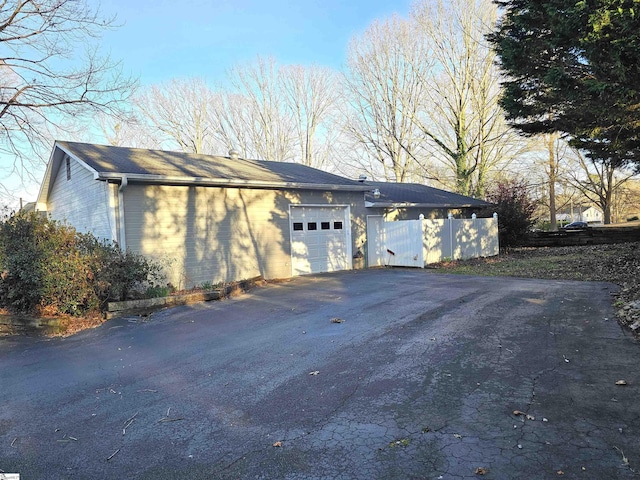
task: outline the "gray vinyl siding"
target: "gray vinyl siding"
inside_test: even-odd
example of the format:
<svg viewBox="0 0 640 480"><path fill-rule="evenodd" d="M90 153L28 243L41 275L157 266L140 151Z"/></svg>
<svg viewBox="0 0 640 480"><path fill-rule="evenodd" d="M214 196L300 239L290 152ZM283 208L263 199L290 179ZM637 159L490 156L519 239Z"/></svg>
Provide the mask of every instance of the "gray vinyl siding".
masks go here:
<svg viewBox="0 0 640 480"><path fill-rule="evenodd" d="M150 185L130 184L124 191L125 228L127 248L159 260L165 267L170 282L177 288L186 288L206 282L216 283L251 278L259 275L269 279L291 277L291 254L289 228L289 204L333 204L350 205L353 218L359 213L362 217L352 222L352 236L355 252L364 241L363 193L347 192L281 191L276 190Z"/></svg>
<svg viewBox="0 0 640 480"><path fill-rule="evenodd" d="M109 203L109 187L106 182L94 180L92 173L76 161L70 159L71 178L67 178L66 162L63 158L62 163L54 180L47 204L47 210L53 219L66 222L81 232L85 233L89 232L98 237L110 240L114 240L115 228L110 214Z"/></svg>

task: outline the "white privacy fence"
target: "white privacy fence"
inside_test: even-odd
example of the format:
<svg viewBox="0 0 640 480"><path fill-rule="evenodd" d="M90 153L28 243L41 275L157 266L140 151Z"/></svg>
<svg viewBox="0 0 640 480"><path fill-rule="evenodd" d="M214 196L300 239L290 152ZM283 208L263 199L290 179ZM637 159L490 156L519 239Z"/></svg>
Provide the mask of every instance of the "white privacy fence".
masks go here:
<svg viewBox="0 0 640 480"><path fill-rule="evenodd" d="M497 214L491 218L480 218L464 219L455 219L451 216L447 219L428 219L393 221L385 221L382 216L367 216L368 266L380 266L385 265L423 267L428 264L442 261L446 259L463 259L492 256L499 254Z"/></svg>

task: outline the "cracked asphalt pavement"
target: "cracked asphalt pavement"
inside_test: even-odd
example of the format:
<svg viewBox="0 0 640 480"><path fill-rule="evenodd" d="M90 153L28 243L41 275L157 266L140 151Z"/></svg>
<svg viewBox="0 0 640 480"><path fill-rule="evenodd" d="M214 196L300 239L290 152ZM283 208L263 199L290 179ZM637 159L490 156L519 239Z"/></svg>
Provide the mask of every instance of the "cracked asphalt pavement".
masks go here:
<svg viewBox="0 0 640 480"><path fill-rule="evenodd" d="M382 269L303 277L255 289L238 298L159 311L148 318L133 317L109 321L100 327L68 338L44 339L17 337L0 339L0 472L21 473L21 479L407 479L458 479L462 478L529 479L566 478L592 479L635 478L640 470L640 404L639 345L617 325L611 305L612 284L599 283L443 275L415 269Z"/></svg>

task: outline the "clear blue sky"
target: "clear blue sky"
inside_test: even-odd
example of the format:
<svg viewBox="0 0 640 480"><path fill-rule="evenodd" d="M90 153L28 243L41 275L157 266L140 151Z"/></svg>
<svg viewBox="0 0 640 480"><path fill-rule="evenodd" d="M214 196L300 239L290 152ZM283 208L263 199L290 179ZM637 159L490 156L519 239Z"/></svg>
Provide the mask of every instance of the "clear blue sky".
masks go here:
<svg viewBox="0 0 640 480"><path fill-rule="evenodd" d="M103 46L116 59L122 59L125 70L140 78L143 85L165 81L172 78L198 76L211 82L222 81L227 70L233 65L254 60L258 55L274 57L281 64L315 64L338 68L344 64L347 46L350 38L364 31L373 20L385 18L395 13L405 16L410 8L412 0L269 0L220 0L216 1L196 0L114 0L102 3L101 9L104 14L116 14L122 27L105 35Z"/></svg>

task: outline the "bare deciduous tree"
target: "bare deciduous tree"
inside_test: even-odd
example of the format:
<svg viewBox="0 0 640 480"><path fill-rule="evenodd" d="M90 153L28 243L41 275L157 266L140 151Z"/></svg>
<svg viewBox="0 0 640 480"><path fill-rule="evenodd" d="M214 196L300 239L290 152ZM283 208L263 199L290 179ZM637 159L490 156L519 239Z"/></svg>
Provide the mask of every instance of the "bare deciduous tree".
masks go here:
<svg viewBox="0 0 640 480"><path fill-rule="evenodd" d="M624 184L634 176L632 172L627 172L619 168L617 162L605 161L607 160L594 161L584 156L581 152L574 150L575 156L575 163L577 166L570 175L570 180L573 186L592 202L599 206L603 213L603 222L608 225L614 220L612 216L614 201L614 197L621 189Z"/></svg>
<svg viewBox="0 0 640 480"><path fill-rule="evenodd" d="M286 95L286 106L292 113L295 120L295 128L300 156L300 162L305 165L320 168L326 165L329 159L333 137L335 133L335 112L341 93L340 83L335 72L327 68L317 67L305 67L298 65L293 65L280 68L280 80L283 91Z"/></svg>
<svg viewBox="0 0 640 480"><path fill-rule="evenodd" d="M533 179L539 194L540 218L549 218L549 230L558 230L557 213L567 209L571 210L574 202L579 201L579 192L568 184L569 174L570 160L574 152L564 139L557 134L550 134L527 138L532 144L530 151L530 164L521 164L520 169L527 169L529 173L528 178Z"/></svg>
<svg viewBox="0 0 640 480"><path fill-rule="evenodd" d="M385 180L408 181L413 171L416 158L420 153L420 142L414 121L429 85L423 82L421 77L426 77L429 66L429 55L423 49L424 45L416 33L413 25L396 16L383 22L374 22L363 35L351 41L348 53L348 71L345 78L345 85L349 95L352 110L345 124L346 130L368 156L375 168L368 169L373 176L382 176Z"/></svg>
<svg viewBox="0 0 640 480"><path fill-rule="evenodd" d="M497 10L490 0L426 0L415 5L407 21L395 17L384 23L374 23L362 37L353 41L350 50L348 84L355 112L349 123L349 131L383 167L385 178L402 181L408 178L408 172L418 172L422 178L433 179L463 194L482 196L489 174L505 166L521 152L522 141L506 123L498 103L500 92L500 75L494 63L495 56L483 36L492 30Z"/></svg>
<svg viewBox="0 0 640 480"><path fill-rule="evenodd" d="M119 115L121 103L129 97L136 83L123 75L119 65L108 58L98 56L96 43L102 32L115 27L114 18L105 18L85 0L7 0L0 2L0 43L3 47L0 54L0 151L14 157L14 170L29 174L32 167L40 166L41 161L29 153L46 143L50 147L49 131L63 125L67 119L102 112ZM82 61L78 54L84 46L87 50Z"/></svg>
<svg viewBox="0 0 640 480"><path fill-rule="evenodd" d="M134 111L125 116L115 117L108 115L101 115L97 118L97 122L104 137L109 145L135 148L156 149L161 149L165 147L163 139L144 121L140 117L139 112Z"/></svg>
<svg viewBox="0 0 640 480"><path fill-rule="evenodd" d="M497 15L496 7L490 0L426 0L415 5L411 16L424 40L429 45L435 64L421 80L429 85L423 108L415 120L426 138L434 157L448 167L453 181L455 190L462 194L482 196L489 172L507 164L520 152L519 139L514 131L507 126L498 103L500 92L500 76L495 64L495 55L484 39L485 34L491 31Z"/></svg>
<svg viewBox="0 0 640 480"><path fill-rule="evenodd" d="M280 161L289 161L294 158L295 136L295 125L293 117L282 100L284 96L279 80L278 69L275 60L259 58L255 63L235 67L231 72L232 82L237 92L244 97L244 107L240 117L241 124L249 136L252 148L258 158Z"/></svg>
<svg viewBox="0 0 640 480"><path fill-rule="evenodd" d="M184 152L200 154L212 154L217 152L219 146L216 140L215 131L216 126L214 102L214 94L202 79L193 78L181 80L175 79L164 85L153 86L133 100L143 120L147 121L157 137L169 140L169 148L178 148Z"/></svg>

